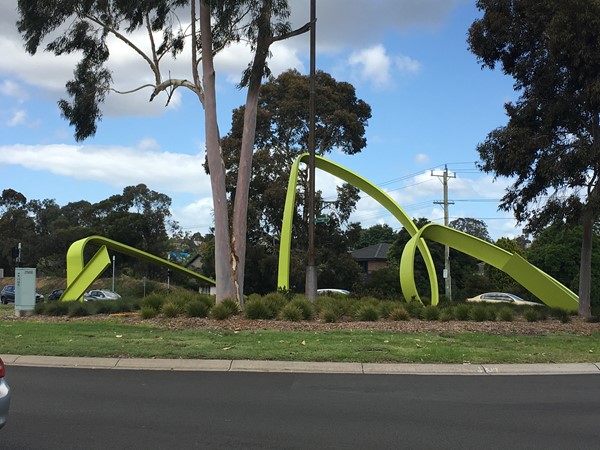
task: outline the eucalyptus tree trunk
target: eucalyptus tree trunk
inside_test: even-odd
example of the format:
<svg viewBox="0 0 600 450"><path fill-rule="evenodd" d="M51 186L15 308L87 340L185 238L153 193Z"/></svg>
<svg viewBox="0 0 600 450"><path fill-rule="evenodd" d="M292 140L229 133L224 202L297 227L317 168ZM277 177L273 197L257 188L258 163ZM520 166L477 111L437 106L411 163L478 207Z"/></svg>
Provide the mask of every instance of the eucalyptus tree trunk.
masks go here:
<svg viewBox="0 0 600 450"><path fill-rule="evenodd" d="M214 209L215 233L215 257L216 297L218 302L228 298L238 298L234 283L234 272L230 263L231 249L226 189L225 179L226 175L225 168L221 152L219 131L217 117L215 79L215 73L212 50L213 47L210 8L207 0L202 0L200 4L200 26L202 50L202 72L204 92L205 126L207 159L209 167Z"/></svg>
<svg viewBox="0 0 600 450"><path fill-rule="evenodd" d="M244 124L238 170L238 174L234 204L233 219L232 263L238 299L243 305L245 262L247 235L247 218L249 190L252 168L253 151L255 139L259 94L265 65L272 39L270 24L272 4L271 0L264 0L262 7L260 17L257 45L249 79L244 115Z"/></svg>
<svg viewBox="0 0 600 450"><path fill-rule="evenodd" d="M591 272L592 250L593 226L594 221L592 213L586 210L583 214L583 231L581 255L580 267L579 290L579 315L586 319L591 318L591 302L590 298L591 290Z"/></svg>

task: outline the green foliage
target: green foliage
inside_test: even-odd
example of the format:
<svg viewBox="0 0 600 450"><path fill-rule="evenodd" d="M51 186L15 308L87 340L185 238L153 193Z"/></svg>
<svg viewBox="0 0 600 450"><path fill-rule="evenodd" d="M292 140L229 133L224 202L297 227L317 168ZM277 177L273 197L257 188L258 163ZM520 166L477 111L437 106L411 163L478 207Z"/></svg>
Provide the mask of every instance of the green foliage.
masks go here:
<svg viewBox="0 0 600 450"><path fill-rule="evenodd" d="M60 302L56 302L46 303L45 314L49 316L60 316L67 315L69 310L69 302L62 302L58 301Z"/></svg>
<svg viewBox="0 0 600 450"><path fill-rule="evenodd" d="M406 321L410 319L410 315L406 308L402 306L399 306L390 311L389 318L394 321Z"/></svg>
<svg viewBox="0 0 600 450"><path fill-rule="evenodd" d="M526 320L528 322L535 322L539 320L539 316L537 311L533 309L528 309L524 312L523 316Z"/></svg>
<svg viewBox="0 0 600 450"><path fill-rule="evenodd" d="M381 318L389 318L391 311L399 307L399 302L395 301L380 301L379 304L379 314Z"/></svg>
<svg viewBox="0 0 600 450"><path fill-rule="evenodd" d="M256 298L252 298L248 300L245 304L244 314L246 318L255 320L260 319L274 319L273 311L267 304L264 298L258 297Z"/></svg>
<svg viewBox="0 0 600 450"><path fill-rule="evenodd" d="M378 224L365 229L362 229L360 233L360 238L356 244L355 249L364 248L373 245L383 243L393 243L396 239L396 232L389 225L385 224L382 225Z"/></svg>
<svg viewBox="0 0 600 450"><path fill-rule="evenodd" d="M411 317L419 319L422 319L424 314L424 305L421 303L417 301L413 301L406 304L406 309L409 313Z"/></svg>
<svg viewBox="0 0 600 450"><path fill-rule="evenodd" d="M493 242L489 234L487 226L485 222L481 220L467 217L468 218L460 218L453 220L449 223L449 226L455 229L463 232L488 242Z"/></svg>
<svg viewBox="0 0 600 450"><path fill-rule="evenodd" d="M140 317L143 319L150 319L156 317L158 313L157 309L151 306L142 306L140 310L139 311Z"/></svg>
<svg viewBox="0 0 600 450"><path fill-rule="evenodd" d="M364 304L357 309L355 318L360 321L375 321L379 320L379 314L378 310L376 306L371 304Z"/></svg>
<svg viewBox="0 0 600 450"><path fill-rule="evenodd" d="M567 311L563 309L559 308L552 308L550 311L550 315L553 317L557 318L561 323L566 323L570 322L570 313Z"/></svg>
<svg viewBox="0 0 600 450"><path fill-rule="evenodd" d="M448 307L441 310L439 318L441 322L446 322L450 321L454 319L454 312L453 308L449 307Z"/></svg>
<svg viewBox="0 0 600 450"><path fill-rule="evenodd" d="M224 320L229 318L239 313L239 303L234 299L225 299L220 303L216 304L210 311L210 315L213 319L220 320Z"/></svg>
<svg viewBox="0 0 600 450"><path fill-rule="evenodd" d="M282 308L288 303L288 297L285 293L279 292L273 292L266 295L262 298L268 310L268 318L271 319L275 318L279 313Z"/></svg>
<svg viewBox="0 0 600 450"><path fill-rule="evenodd" d="M320 317L324 322L329 323L334 323L338 321L339 320L339 316L337 312L331 307L326 307L322 309L321 308L320 314L319 312Z"/></svg>
<svg viewBox="0 0 600 450"><path fill-rule="evenodd" d="M296 297L288 304L298 308L301 312L301 318L304 320L311 320L315 313L315 309L313 305L307 298L303 297Z"/></svg>
<svg viewBox="0 0 600 450"><path fill-rule="evenodd" d="M162 306L165 301L164 295L157 293L152 293L144 298L141 304L141 308L148 307L155 309L157 312L161 310Z"/></svg>
<svg viewBox="0 0 600 450"><path fill-rule="evenodd" d="M469 320L472 307L472 305L466 304L460 304L455 307L454 308L454 316L456 320L463 321Z"/></svg>
<svg viewBox="0 0 600 450"><path fill-rule="evenodd" d="M435 321L439 319L440 317L440 310L438 307L431 305L427 305L423 310L423 318L426 320L431 321Z"/></svg>
<svg viewBox="0 0 600 450"><path fill-rule="evenodd" d="M89 309L87 304L77 301L75 302L69 302L67 315L70 317L83 317L89 315Z"/></svg>
<svg viewBox="0 0 600 450"><path fill-rule="evenodd" d="M290 304L285 305L281 311L281 316L284 320L297 322L303 319L303 312L301 308L293 303L288 303Z"/></svg>
<svg viewBox="0 0 600 450"><path fill-rule="evenodd" d="M200 299L195 299L188 302L185 306L185 312L188 317L197 317L204 318L208 316L210 309L213 306L207 302Z"/></svg>
<svg viewBox="0 0 600 450"><path fill-rule="evenodd" d="M170 301L163 303L161 310L162 314L167 318L173 318L177 316L181 311L181 307L174 302Z"/></svg>
<svg viewBox="0 0 600 450"><path fill-rule="evenodd" d="M514 310L509 307L503 307L499 309L498 317L499 317L501 321L512 322L514 319Z"/></svg>
<svg viewBox="0 0 600 450"><path fill-rule="evenodd" d="M483 305L473 305L470 309L468 317L471 320L478 322L489 320L488 308Z"/></svg>

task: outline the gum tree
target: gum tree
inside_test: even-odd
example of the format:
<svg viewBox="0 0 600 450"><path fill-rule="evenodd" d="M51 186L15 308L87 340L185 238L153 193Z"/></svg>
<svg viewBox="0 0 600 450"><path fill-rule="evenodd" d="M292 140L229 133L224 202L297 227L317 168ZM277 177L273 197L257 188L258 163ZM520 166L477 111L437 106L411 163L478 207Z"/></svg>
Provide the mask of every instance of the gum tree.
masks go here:
<svg viewBox="0 0 600 450"><path fill-rule="evenodd" d="M600 191L598 185L600 174L600 0L478 0L477 6L484 16L474 22L469 30L468 44L483 66L492 69L499 65L504 73L513 77L519 100L505 104L509 123L492 131L478 147L483 171L514 180L501 201L500 208L513 211L518 220L527 224L527 231L539 232L552 223L581 223L583 228L580 261L579 290L579 314L587 318L591 315L590 304L592 242L593 223L600 217Z"/></svg>
<svg viewBox="0 0 600 450"><path fill-rule="evenodd" d="M215 219L215 253L218 302L225 298L243 298L243 264L245 250L248 189L252 165L258 95L263 77L269 74L267 62L270 46L275 42L301 33L310 28L308 24L300 29L292 31L288 21L289 9L287 0L144 0L134 1L112 0L18 0L20 18L17 24L29 53L35 54L40 47L57 55L75 53L82 55L74 71L74 78L66 83L66 90L70 98L58 101L61 112L75 129L75 139L82 140L95 134L97 121L102 118L101 105L109 92L126 93L149 88L151 101L163 92L169 101L176 89L185 88L193 92L203 106L207 157L210 173ZM232 215L228 214L225 180L226 166L221 154L216 102L214 56L230 44L242 40L249 43L253 56L241 79L240 86L247 88L243 134L240 149L237 189ZM116 91L106 64L111 54L106 39L113 36L127 45L135 55L147 63L154 82L125 91ZM189 59L189 71L187 78L174 78L163 70L163 57L169 56ZM135 44L133 34L142 31L146 36L148 50Z"/></svg>

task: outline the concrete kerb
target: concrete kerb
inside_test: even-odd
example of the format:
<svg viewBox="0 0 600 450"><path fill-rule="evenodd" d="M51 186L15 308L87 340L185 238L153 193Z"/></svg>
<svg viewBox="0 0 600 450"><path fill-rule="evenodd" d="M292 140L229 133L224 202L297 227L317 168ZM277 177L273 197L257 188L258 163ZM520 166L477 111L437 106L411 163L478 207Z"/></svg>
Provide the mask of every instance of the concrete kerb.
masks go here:
<svg viewBox="0 0 600 450"><path fill-rule="evenodd" d="M308 362L290 361L221 360L169 359L100 358L80 357L16 355L0 355L7 366L52 367L69 368L140 370L195 371L246 372L350 374L383 375L505 375L541 375L600 374L600 363L540 364L423 364L401 363Z"/></svg>

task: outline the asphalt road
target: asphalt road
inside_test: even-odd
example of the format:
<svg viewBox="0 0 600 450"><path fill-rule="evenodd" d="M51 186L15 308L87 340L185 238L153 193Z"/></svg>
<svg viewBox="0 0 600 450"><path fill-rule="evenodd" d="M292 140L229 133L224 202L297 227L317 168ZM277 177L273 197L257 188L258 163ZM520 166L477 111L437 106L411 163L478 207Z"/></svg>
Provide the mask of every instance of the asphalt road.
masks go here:
<svg viewBox="0 0 600 450"><path fill-rule="evenodd" d="M600 386L597 375L491 376L358 375L322 374L139 371L92 369L10 367L9 381L13 390L13 401L8 424L0 432L0 449L255 449L381 449L385 448L468 449L504 449L533 448L556 449L596 449L600 444Z"/></svg>

